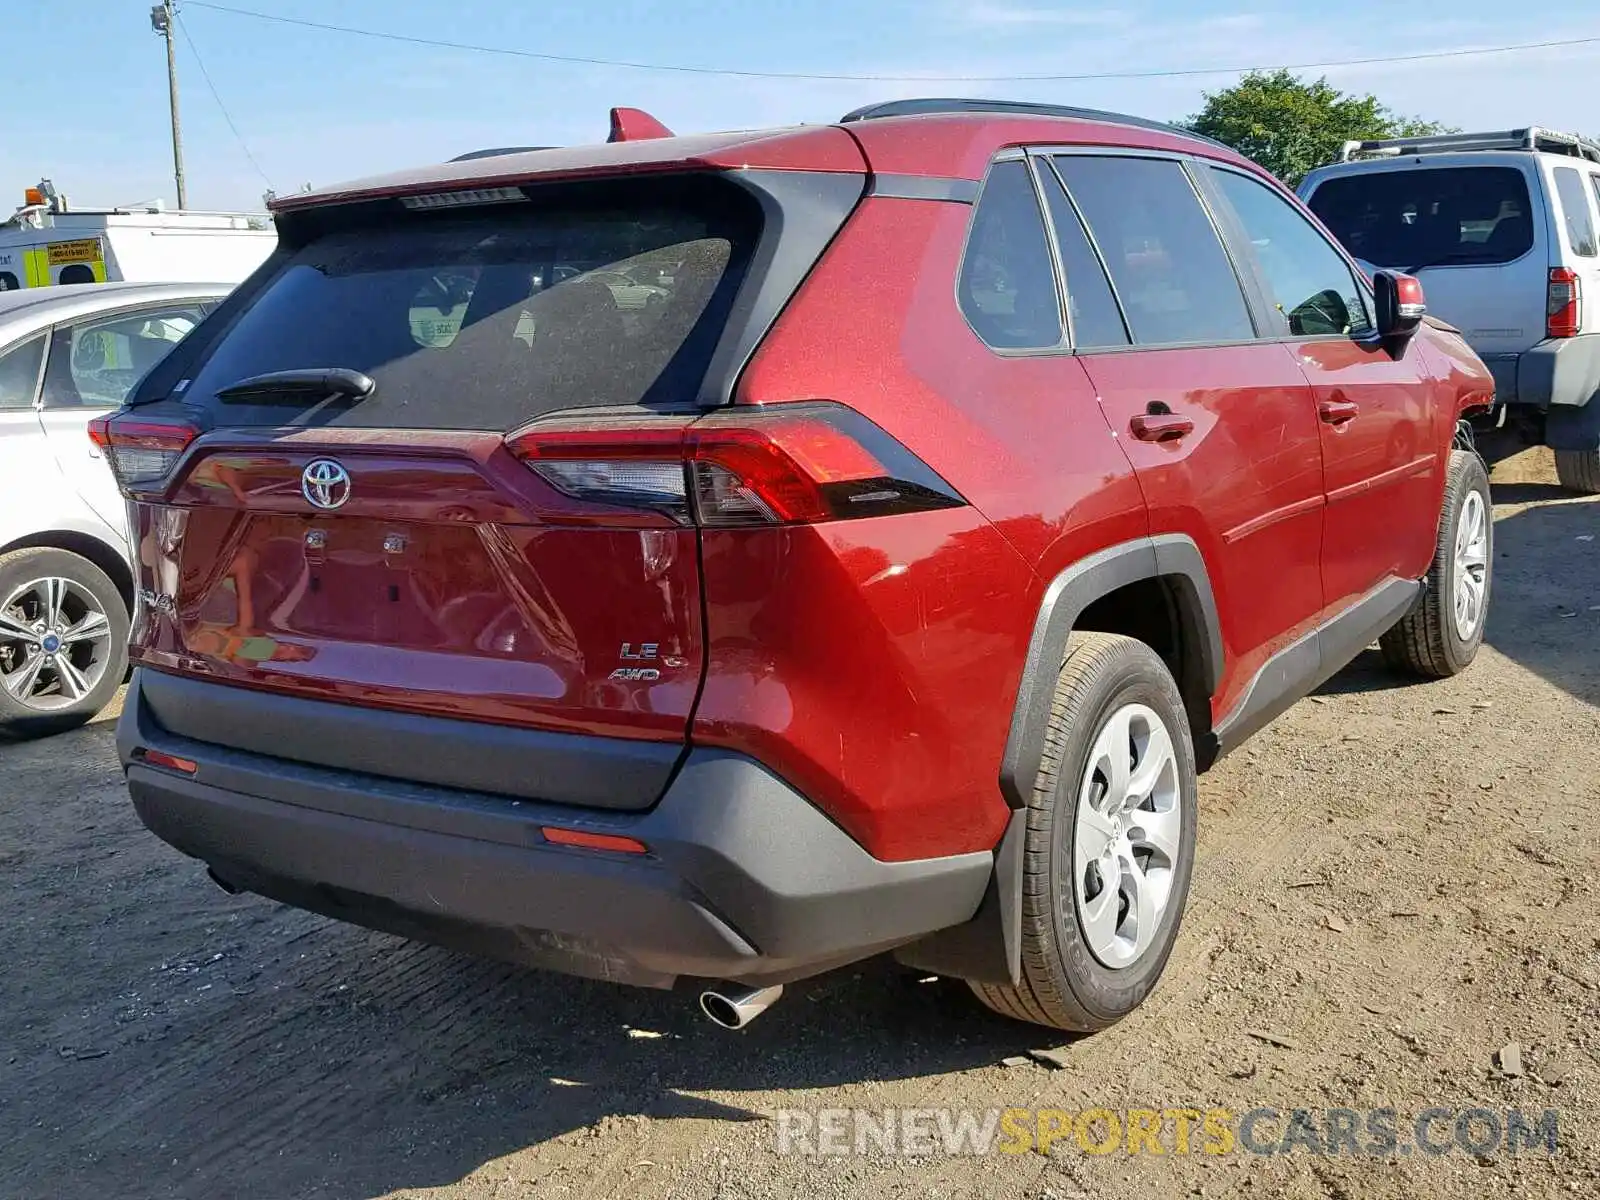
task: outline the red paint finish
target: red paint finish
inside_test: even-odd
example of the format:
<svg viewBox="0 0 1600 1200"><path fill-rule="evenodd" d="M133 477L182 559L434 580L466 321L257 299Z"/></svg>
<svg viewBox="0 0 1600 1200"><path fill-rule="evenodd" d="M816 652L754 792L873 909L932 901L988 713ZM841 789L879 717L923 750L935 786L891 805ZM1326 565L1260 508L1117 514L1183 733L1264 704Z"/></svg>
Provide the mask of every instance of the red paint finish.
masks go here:
<svg viewBox="0 0 1600 1200"><path fill-rule="evenodd" d="M657 528L571 528L540 521L576 503L543 485L494 438L447 435L430 455L416 434L379 449L371 432L352 437L321 430L251 450L198 443L164 505L138 505L140 587L170 600L151 608L133 641L136 660L243 685L399 710L547 729L668 740L684 737L701 670L700 594L694 533L648 513L640 516ZM300 474L308 462L335 452L352 478L351 500L336 512L318 513L299 495ZM621 657L623 643L656 645L658 680L610 679L613 670L641 665Z"/></svg>
<svg viewBox="0 0 1600 1200"><path fill-rule="evenodd" d="M618 107L611 110L609 142L617 142L669 138L673 136L672 131L651 115L637 108Z"/></svg>
<svg viewBox="0 0 1600 1200"><path fill-rule="evenodd" d="M1031 622L1049 579L1081 556L1149 532L1141 494L1127 459L1112 437L1080 359L1070 355L1004 357L979 341L958 308L953 283L971 213L969 207L876 197L866 201L824 257L744 375L739 401L764 404L826 395L863 412L946 478L1000 531L1036 573L1027 594L1013 600ZM899 270L882 271L880 261L902 264Z"/></svg>
<svg viewBox="0 0 1600 1200"><path fill-rule="evenodd" d="M1342 337L1303 341L1293 348L1319 408L1321 449L1328 502L1323 543L1324 603L1337 609L1346 606L1386 577L1416 578L1425 572L1433 554L1437 518L1442 500L1449 437L1439 438L1432 417L1435 385L1421 354L1411 345L1398 357L1387 347Z"/></svg>
<svg viewBox="0 0 1600 1200"><path fill-rule="evenodd" d="M467 719L725 747L751 756L787 780L881 860L906 860L994 848L1009 818L998 778L1030 638L1049 582L1093 553L1150 534L1185 533L1202 551L1218 607L1225 654L1212 717L1229 713L1269 657L1387 574L1421 575L1437 516L1440 462L1456 415L1484 397L1487 374L1457 338L1426 327L1398 361L1351 343L1284 342L1091 354L998 355L979 341L957 307L956 282L971 206L877 196L863 200L761 342L737 384L736 406L828 401L861 413L959 492L964 506L847 520L821 505L785 513L799 524L695 530L660 511L594 506L553 490L494 435L315 430L258 439L213 431L191 446L171 488L138 507L140 587L156 594L134 638L139 661L237 684ZM1243 161L1175 135L1062 119L962 116L884 119L848 127L641 140L441 166L286 199L278 208L591 174L753 167L980 179L998 150L1017 144L1133 145ZM351 501L333 514L313 513L298 490L301 470L319 455L336 455L354 478ZM659 645L659 680L613 682L625 645ZM651 413L662 445L679 449L683 426Z"/></svg>
<svg viewBox="0 0 1600 1200"><path fill-rule="evenodd" d="M781 529L707 530L703 536L707 630L707 677L692 731L695 744L727 747L751 755L788 779L880 859L900 861L990 848L998 842L1009 814L997 786L1001 754L1033 619L1023 608L1033 580L1025 564L988 522L970 508Z"/></svg>
<svg viewBox="0 0 1600 1200"><path fill-rule="evenodd" d="M1221 718L1237 703L1255 672L1274 654L1314 625L1323 608L1320 566L1323 523L1323 474L1317 421L1307 385L1290 351L1281 344L1262 343L1237 346L1100 354L1083 359L1110 423L1138 474L1154 533L1183 533L1194 539L1208 565L1226 651L1222 687L1213 700L1213 717ZM1149 442L1134 436L1133 424L1148 415L1153 404L1193 423L1193 432L1171 441Z"/></svg>

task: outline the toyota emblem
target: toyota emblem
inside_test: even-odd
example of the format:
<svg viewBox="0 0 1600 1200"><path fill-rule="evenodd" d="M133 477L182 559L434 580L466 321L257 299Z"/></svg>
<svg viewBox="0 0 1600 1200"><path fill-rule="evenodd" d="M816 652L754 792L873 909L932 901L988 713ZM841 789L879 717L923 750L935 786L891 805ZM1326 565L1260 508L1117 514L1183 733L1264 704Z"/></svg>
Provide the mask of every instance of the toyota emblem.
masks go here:
<svg viewBox="0 0 1600 1200"><path fill-rule="evenodd" d="M318 509L331 510L339 508L350 498L351 480L347 471L339 462L329 459L318 459L309 463L302 472L301 487L302 493L310 504Z"/></svg>

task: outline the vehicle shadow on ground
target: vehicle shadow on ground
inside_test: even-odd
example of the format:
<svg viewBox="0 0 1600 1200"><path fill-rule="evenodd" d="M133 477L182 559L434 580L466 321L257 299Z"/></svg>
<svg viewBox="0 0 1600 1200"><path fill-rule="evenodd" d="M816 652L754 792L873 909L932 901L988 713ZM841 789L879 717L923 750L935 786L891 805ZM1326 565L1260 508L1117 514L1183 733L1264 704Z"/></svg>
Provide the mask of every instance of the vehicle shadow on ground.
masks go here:
<svg viewBox="0 0 1600 1200"><path fill-rule="evenodd" d="M1495 571L1485 640L1492 648L1561 689L1589 703L1600 705L1600 609L1600 519L1600 499L1582 499L1554 485L1536 483L1494 484L1493 494L1496 504L1531 503L1529 507L1495 522ZM1427 684L1386 666L1378 649L1368 649L1318 690L1321 695L1339 695L1385 691Z"/></svg>
<svg viewBox="0 0 1600 1200"><path fill-rule="evenodd" d="M1495 574L1486 638L1489 645L1524 668L1589 704L1600 705L1600 498L1580 499L1556 490L1559 503L1540 503L1500 519L1495 523ZM1540 486L1495 487L1496 502L1507 502L1506 491Z"/></svg>
<svg viewBox="0 0 1600 1200"><path fill-rule="evenodd" d="M778 1004L743 1032L721 1031L698 1014L691 994L660 993L521 970L324 921L256 898L214 899L196 885L191 900L244 906L243 955L292 943L284 957L217 1004L214 1017L186 1013L151 1046L113 1046L104 1058L45 1069L78 1072L73 1103L45 1098L42 1128L19 1112L9 1153L43 1194L362 1198L455 1183L490 1162L615 1117L688 1118L748 1122L771 1118L740 1103L741 1094L801 1089L793 1105L816 1107L802 1089L928 1077L989 1065L1033 1047L1062 1045L1069 1037L1005 1021L981 1009L962 984L927 982L881 959L791 988Z"/></svg>

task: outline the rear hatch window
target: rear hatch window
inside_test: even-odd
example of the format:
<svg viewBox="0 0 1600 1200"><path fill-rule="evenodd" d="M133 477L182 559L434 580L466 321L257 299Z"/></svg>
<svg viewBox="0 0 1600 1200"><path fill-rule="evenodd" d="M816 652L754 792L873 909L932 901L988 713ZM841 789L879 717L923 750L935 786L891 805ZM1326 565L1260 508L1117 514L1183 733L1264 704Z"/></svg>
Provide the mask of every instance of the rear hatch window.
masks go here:
<svg viewBox="0 0 1600 1200"><path fill-rule="evenodd" d="M1356 172L1327 179L1313 192L1308 205L1354 256L1377 267L1409 271L1437 265L1494 265L1513 261L1532 249L1534 235L1526 176L1515 168L1489 166Z"/></svg>
<svg viewBox="0 0 1600 1200"><path fill-rule="evenodd" d="M660 180L585 190L557 189L546 199L436 212L388 213L369 223L321 232L292 252L207 358L183 395L186 403L206 410L214 426L304 426L507 431L551 411L597 406L665 406L694 400L760 228L753 202L733 187L713 181ZM217 393L245 379L276 372L330 368L360 372L376 385L363 399L295 391L220 400Z"/></svg>

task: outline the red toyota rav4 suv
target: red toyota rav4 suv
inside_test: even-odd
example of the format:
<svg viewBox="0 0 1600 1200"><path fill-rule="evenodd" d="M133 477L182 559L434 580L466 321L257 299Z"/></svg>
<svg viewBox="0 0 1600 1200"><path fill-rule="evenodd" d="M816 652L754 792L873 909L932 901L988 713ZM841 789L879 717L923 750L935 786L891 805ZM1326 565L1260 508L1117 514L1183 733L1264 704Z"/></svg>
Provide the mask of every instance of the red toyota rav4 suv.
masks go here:
<svg viewBox="0 0 1600 1200"><path fill-rule="evenodd" d="M862 110L831 126L675 138L643 114L619 109L609 145L492 155L297 196L278 203L279 250L96 430L134 507L141 601L120 748L137 813L158 836L207 864L216 881L366 925L538 966L646 986L699 986L709 1016L742 1025L792 981L889 949L914 967L965 979L1000 1013L1069 1029L1103 1028L1150 992L1172 949L1194 862L1197 773L1378 639L1393 663L1435 677L1462 670L1482 640L1492 561L1486 472L1456 432L1461 415L1490 403L1491 378L1455 331L1425 319L1415 280L1383 274L1370 284L1287 190L1228 149L1173 129L1113 114L971 101L916 101Z"/></svg>

